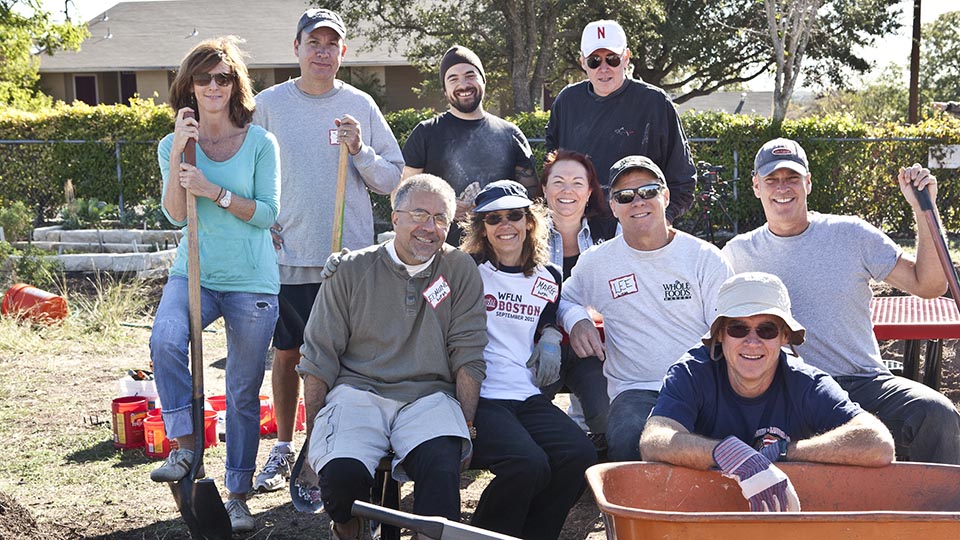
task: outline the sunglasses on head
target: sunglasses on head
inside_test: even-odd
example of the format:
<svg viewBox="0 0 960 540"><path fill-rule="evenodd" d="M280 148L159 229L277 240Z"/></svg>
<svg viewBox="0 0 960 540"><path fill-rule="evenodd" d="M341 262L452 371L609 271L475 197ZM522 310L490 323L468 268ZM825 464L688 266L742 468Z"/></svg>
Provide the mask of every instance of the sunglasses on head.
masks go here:
<svg viewBox="0 0 960 540"><path fill-rule="evenodd" d="M506 215L497 213L487 213L478 219L482 221L488 225L495 226L501 223L505 218L511 222L518 222L524 219L527 214L525 210L518 209L509 211Z"/></svg>
<svg viewBox="0 0 960 540"><path fill-rule="evenodd" d="M603 57L597 54L593 54L586 58L586 64L591 69L597 69L604 60L609 67L618 67L622 62L621 56L613 53L609 53Z"/></svg>
<svg viewBox="0 0 960 540"><path fill-rule="evenodd" d="M197 73L193 75L192 80L195 85L202 86L208 86L211 80L215 80L218 87L225 87L231 85L235 80L235 73L219 73L213 74L204 72L202 73Z"/></svg>
<svg viewBox="0 0 960 540"><path fill-rule="evenodd" d="M651 184L634 188L619 190L611 194L611 198L616 202L620 204L631 204L638 196L644 200L650 200L657 196L662 189L661 185L655 184Z"/></svg>
<svg viewBox="0 0 960 540"><path fill-rule="evenodd" d="M775 339L780 336L781 330L780 326L772 322L763 322L755 328L757 336L761 339L766 340L770 340ZM725 331L728 336L732 338L743 338L747 336L753 328L745 324L734 322L728 323L725 327Z"/></svg>

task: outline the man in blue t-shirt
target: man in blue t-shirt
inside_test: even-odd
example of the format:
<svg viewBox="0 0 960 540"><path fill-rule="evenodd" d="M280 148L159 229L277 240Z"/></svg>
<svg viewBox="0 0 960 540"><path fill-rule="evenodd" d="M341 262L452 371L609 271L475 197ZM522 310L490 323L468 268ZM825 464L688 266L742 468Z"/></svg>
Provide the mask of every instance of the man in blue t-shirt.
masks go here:
<svg viewBox="0 0 960 540"><path fill-rule="evenodd" d="M694 468L707 469L718 466L723 474L738 480L753 511L789 510L799 512L799 502L788 479L772 462L791 460L883 467L894 459L893 436L877 418L859 408L830 376L796 358L788 358L782 347L802 344L806 330L792 317L787 289L777 276L759 272L738 274L725 281L718 292L717 313L702 346L689 352L668 370L663 386L640 441L640 452L647 461L661 461Z"/></svg>

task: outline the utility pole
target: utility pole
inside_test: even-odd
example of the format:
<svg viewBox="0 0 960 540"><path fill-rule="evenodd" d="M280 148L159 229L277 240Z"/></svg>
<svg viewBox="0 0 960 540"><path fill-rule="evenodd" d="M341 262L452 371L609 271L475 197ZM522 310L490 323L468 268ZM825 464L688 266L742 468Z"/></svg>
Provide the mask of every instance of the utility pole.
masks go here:
<svg viewBox="0 0 960 540"><path fill-rule="evenodd" d="M908 113L908 123L913 124L918 123L919 119L918 108L919 110L919 75L920 53L921 27L921 0L914 0L913 34L911 51L910 72Z"/></svg>

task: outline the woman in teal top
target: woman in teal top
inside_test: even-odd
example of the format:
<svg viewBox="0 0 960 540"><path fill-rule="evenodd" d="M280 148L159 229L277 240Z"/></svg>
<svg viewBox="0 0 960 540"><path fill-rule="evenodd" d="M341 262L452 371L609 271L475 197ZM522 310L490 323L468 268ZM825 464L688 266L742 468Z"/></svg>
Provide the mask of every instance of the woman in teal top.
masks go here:
<svg viewBox="0 0 960 540"><path fill-rule="evenodd" d="M278 314L279 277L277 259L269 231L279 211L280 174L278 145L273 135L250 122L255 107L249 76L233 37L202 41L187 54L170 89L170 102L176 112L175 130L159 143L158 156L163 182L162 210L173 224L186 225L186 192L197 196L202 318L203 327L223 316L225 322L227 343L226 389L228 413L226 427L227 448L225 484L230 493L226 506L234 532L253 530L255 523L244 500L250 490L259 441L259 392L264 376L266 354ZM194 435L191 408L191 378L188 365L189 324L187 282L187 241L182 241L156 314L150 345L167 435L179 444L164 464L150 474L155 482L174 482L184 477L193 461ZM182 162L182 152L189 139L197 141L197 167ZM184 118L185 111L196 111L196 118Z"/></svg>

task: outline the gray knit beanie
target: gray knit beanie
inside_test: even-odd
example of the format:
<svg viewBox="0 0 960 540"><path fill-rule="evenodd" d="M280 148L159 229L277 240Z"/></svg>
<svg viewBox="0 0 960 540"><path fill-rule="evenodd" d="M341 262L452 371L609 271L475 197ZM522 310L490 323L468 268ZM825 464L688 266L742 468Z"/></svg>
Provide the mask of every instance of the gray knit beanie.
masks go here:
<svg viewBox="0 0 960 540"><path fill-rule="evenodd" d="M472 51L460 45L455 45L446 51L441 60L440 65L440 76L441 88L445 87L445 75L448 69L455 65L463 63L470 64L476 68L484 82L486 82L485 73L481 62L478 56Z"/></svg>

